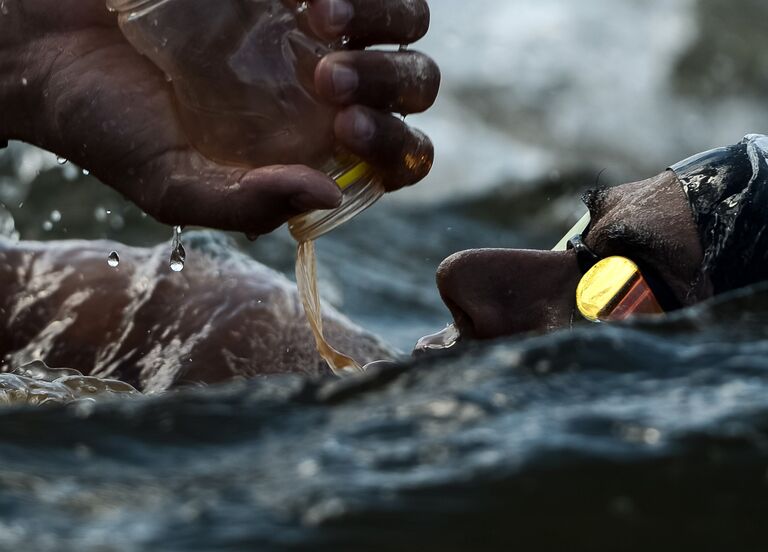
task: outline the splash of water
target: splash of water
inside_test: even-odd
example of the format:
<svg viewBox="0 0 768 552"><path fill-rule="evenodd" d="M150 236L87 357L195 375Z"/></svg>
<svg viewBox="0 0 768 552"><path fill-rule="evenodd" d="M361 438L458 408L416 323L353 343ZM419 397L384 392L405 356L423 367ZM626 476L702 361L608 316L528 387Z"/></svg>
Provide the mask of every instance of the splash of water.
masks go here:
<svg viewBox="0 0 768 552"><path fill-rule="evenodd" d="M46 405L65 404L80 401L93 401L99 398L141 396L140 392L125 382L86 376L77 370L66 368L51 368L41 361L34 361L6 374L0 374L0 405Z"/></svg>
<svg viewBox="0 0 768 552"><path fill-rule="evenodd" d="M423 337L419 340L414 349L415 354L425 353L431 351L446 350L451 348L457 344L460 338L460 333L454 324L450 324L438 333Z"/></svg>

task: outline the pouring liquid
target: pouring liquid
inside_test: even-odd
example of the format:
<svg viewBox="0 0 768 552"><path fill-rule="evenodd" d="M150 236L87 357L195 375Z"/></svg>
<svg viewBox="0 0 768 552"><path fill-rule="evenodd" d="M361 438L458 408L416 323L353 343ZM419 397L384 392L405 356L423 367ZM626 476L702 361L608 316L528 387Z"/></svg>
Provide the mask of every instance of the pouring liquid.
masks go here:
<svg viewBox="0 0 768 552"><path fill-rule="evenodd" d="M315 244L313 240L299 241L296 265L296 273L298 290L307 318L315 339L318 352L336 375L342 375L362 372L363 368L352 358L340 352L330 345L324 336L322 314L317 282L317 270Z"/></svg>

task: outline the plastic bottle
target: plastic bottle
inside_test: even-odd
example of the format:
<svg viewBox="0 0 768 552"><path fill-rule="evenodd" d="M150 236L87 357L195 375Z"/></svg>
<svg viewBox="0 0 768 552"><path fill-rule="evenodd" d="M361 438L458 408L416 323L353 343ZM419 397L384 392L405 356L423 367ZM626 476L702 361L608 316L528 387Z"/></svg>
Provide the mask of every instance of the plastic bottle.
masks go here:
<svg viewBox="0 0 768 552"><path fill-rule="evenodd" d="M323 171L336 181L343 192L342 206L332 210L312 212L293 219L288 225L298 242L313 240L352 218L379 199L384 192L380 177L370 166L342 150L334 143L333 128L335 109L319 101L314 92L314 72L317 62L334 48L321 41L309 29L304 11L286 0L107 0L107 7L119 13L119 25L129 42L163 71L173 84L179 114L190 140L202 154L219 162L257 167L279 164L304 164Z"/></svg>

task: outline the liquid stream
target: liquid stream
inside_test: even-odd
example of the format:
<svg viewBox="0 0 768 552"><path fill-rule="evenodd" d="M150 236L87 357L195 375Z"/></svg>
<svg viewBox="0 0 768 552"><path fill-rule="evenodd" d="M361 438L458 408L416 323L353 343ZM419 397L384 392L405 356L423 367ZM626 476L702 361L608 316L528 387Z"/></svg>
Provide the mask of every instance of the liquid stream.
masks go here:
<svg viewBox="0 0 768 552"><path fill-rule="evenodd" d="M363 372L364 370L358 362L337 350L329 344L324 335L321 307L317 283L317 271L315 245L313 240L299 242L297 255L296 268L297 286L307 319L314 336L319 354L327 363L333 372L339 376Z"/></svg>

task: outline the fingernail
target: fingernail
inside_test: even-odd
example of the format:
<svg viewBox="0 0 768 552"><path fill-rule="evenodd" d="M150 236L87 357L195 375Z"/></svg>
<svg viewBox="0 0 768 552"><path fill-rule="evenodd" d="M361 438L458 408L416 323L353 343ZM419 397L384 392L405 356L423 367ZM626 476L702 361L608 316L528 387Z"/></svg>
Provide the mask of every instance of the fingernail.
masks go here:
<svg viewBox="0 0 768 552"><path fill-rule="evenodd" d="M376 128L375 124L371 117L362 111L357 111L354 116L353 129L356 139L361 141L368 142L373 138Z"/></svg>
<svg viewBox="0 0 768 552"><path fill-rule="evenodd" d="M329 0L327 3L327 22L331 31L340 32L344 30L352 19L354 14L353 6L344 0Z"/></svg>
<svg viewBox="0 0 768 552"><path fill-rule="evenodd" d="M357 88L359 84L359 78L357 72L349 67L340 63L333 64L331 77L335 96L341 100L351 95Z"/></svg>

